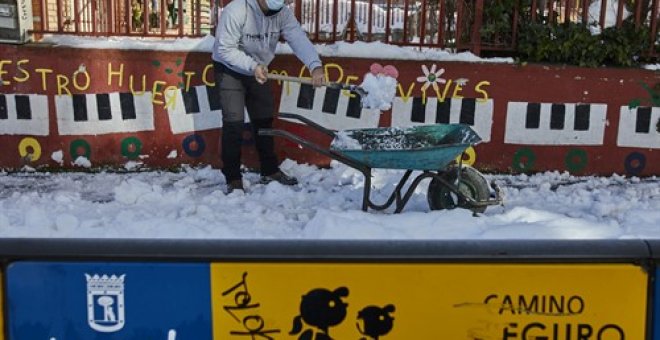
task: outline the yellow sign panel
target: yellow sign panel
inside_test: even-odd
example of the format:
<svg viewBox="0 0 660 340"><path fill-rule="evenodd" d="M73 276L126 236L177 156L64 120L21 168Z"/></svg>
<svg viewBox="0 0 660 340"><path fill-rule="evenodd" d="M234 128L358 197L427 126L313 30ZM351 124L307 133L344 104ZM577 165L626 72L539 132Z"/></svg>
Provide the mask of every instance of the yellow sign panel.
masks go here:
<svg viewBox="0 0 660 340"><path fill-rule="evenodd" d="M391 339L496 340L645 339L647 277L641 267L624 264L351 264L214 263L212 267L212 286L214 339L286 339L387 340Z"/></svg>

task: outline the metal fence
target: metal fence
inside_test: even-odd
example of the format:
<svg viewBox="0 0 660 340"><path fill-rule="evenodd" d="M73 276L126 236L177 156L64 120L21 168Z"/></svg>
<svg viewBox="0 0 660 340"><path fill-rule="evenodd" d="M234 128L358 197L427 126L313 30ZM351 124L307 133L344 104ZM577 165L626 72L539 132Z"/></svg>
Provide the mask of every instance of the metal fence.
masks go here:
<svg viewBox="0 0 660 340"><path fill-rule="evenodd" d="M35 19L35 26L34 33L70 34L85 36L141 36L164 37L192 37L206 35L211 29L211 0L40 0L33 2Z"/></svg>
<svg viewBox="0 0 660 340"><path fill-rule="evenodd" d="M296 0L290 6L313 42L353 41L378 41L395 45L472 50L476 55L484 51L514 51L521 21L557 25L572 22L591 26L595 28L620 27L624 21L634 22L636 27L648 27L650 37L651 54L656 55L655 47L658 43L658 21L660 0L370 0ZM223 7L229 0L34 0L35 26L34 33L44 33L107 36L195 37L211 33Z"/></svg>

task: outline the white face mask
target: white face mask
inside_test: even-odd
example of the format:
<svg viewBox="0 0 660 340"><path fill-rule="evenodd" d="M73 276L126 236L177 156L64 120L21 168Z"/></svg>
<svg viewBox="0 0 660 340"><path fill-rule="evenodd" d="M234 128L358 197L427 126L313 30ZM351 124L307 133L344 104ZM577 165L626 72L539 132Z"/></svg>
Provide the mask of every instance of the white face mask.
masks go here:
<svg viewBox="0 0 660 340"><path fill-rule="evenodd" d="M266 2L268 9L273 11L277 11L281 10L284 6L285 5L285 1L283 0L266 0Z"/></svg>

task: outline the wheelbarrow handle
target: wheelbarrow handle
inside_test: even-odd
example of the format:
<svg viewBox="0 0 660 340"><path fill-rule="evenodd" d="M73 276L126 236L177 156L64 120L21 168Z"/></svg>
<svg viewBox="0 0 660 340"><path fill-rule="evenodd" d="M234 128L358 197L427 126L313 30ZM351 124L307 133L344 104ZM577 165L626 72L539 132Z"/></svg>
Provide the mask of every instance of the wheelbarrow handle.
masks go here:
<svg viewBox="0 0 660 340"><path fill-rule="evenodd" d="M358 94L363 97L367 96L368 92L358 85L337 83L338 82L326 82L328 81L322 83L322 86L335 89L346 90L354 92ZM288 76L277 74L270 73L266 76L269 79L281 81L297 82L302 84L313 85L312 79L308 78L304 78L298 77Z"/></svg>
<svg viewBox="0 0 660 340"><path fill-rule="evenodd" d="M288 113L279 113L278 116L280 118L292 119L297 120L312 128L329 136L330 137L335 138L337 134L335 131L326 128L318 124L310 119L305 117L298 114Z"/></svg>
<svg viewBox="0 0 660 340"><path fill-rule="evenodd" d="M281 137L313 150L321 154L345 164L361 172L366 176L370 176L371 170L367 165L343 155L342 153L325 148L288 131L277 129L259 129L258 134L262 136L270 136Z"/></svg>

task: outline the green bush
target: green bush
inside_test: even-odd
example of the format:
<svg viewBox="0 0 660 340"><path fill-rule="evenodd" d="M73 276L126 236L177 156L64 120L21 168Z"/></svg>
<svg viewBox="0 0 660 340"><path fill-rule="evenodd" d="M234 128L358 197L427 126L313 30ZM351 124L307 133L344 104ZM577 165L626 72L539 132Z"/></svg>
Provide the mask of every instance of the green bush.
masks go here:
<svg viewBox="0 0 660 340"><path fill-rule="evenodd" d="M644 52L649 49L649 41L648 28L644 27L636 28L633 22L625 21L621 28L612 27L604 29L601 34L593 35L585 25L573 23L551 25L529 22L521 24L517 47L518 58L522 61L539 62L562 63L587 67L612 66L633 66L638 65L642 62L650 62L650 58L644 56Z"/></svg>
<svg viewBox="0 0 660 340"><path fill-rule="evenodd" d="M650 46L649 32L647 28L643 27L639 29L635 28L633 23L629 22L624 22L623 26L618 29L614 28L609 28L604 30L601 35L605 45L605 54L606 52L605 64L609 65L628 66L638 65L642 61L647 62L652 60L644 56L644 52L648 50Z"/></svg>
<svg viewBox="0 0 660 340"><path fill-rule="evenodd" d="M636 66L642 63L651 63L658 62L657 58L649 55L651 41L649 33L649 21L653 0L623 0L628 11L632 13L638 6L637 2L642 1L640 18L647 18L636 29L633 16L625 19L620 27L608 27L598 34L592 34L589 26L583 23L564 23L559 12L555 10L548 14L541 8L536 8L536 13L532 13L532 0L490 0L485 2L480 30L480 41L482 49L482 56L513 56L521 62L533 62L567 64L585 67L615 66L624 67ZM474 0L456 0L463 1L462 31L457 35L462 43L471 41L472 28L476 11ZM655 46L655 51L660 51L660 39ZM517 20L517 36L513 29ZM455 0L446 0L453 6ZM534 15L535 21L530 20Z"/></svg>

